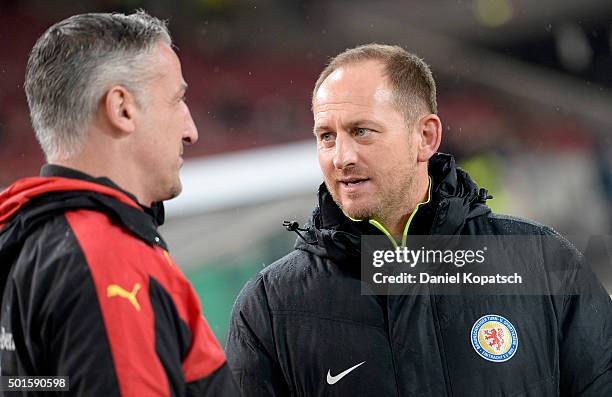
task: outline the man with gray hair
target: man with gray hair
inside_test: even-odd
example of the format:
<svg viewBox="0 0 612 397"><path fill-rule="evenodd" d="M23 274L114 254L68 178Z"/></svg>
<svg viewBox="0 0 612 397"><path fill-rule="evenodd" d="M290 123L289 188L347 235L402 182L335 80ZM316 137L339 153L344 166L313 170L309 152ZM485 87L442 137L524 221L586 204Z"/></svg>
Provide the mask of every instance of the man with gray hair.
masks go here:
<svg viewBox="0 0 612 397"><path fill-rule="evenodd" d="M612 396L612 302L574 247L548 227L529 221L492 213L485 202L492 197L456 165L452 156L438 153L443 125L437 113L436 86L430 69L421 59L397 46L370 44L347 50L332 59L315 84L312 103L318 158L324 179L318 190L318 203L308 224L302 228L294 221L285 225L299 235L294 251L262 270L246 285L234 305L227 348L228 361L242 390L254 396ZM459 237L528 236L527 243L515 249L488 250L485 272L523 272L527 283L531 275L544 276L543 289L527 295L519 284L495 285L490 294L474 294L466 285L450 284L451 294L443 294L444 286L418 281L401 285L404 275L416 276L397 262L384 267L378 275L391 281L379 287L366 277L373 266L368 261L367 238L381 240L384 255L407 250L418 251L422 245L409 244L418 235L433 239L432 235ZM422 262L416 267L427 276L455 274L461 268L437 262L434 267ZM545 288L558 279L568 289L550 295ZM541 255L543 240L552 246L554 255Z"/></svg>
<svg viewBox="0 0 612 397"><path fill-rule="evenodd" d="M31 391L32 383L9 381L16 376L66 376L68 381L44 384L86 396L234 396L239 395L225 361L224 354L204 318L197 295L171 257L157 227L163 223L163 202L181 193L180 171L184 145L197 142L198 133L184 99L187 85L165 23L141 11L133 14L86 14L73 16L50 27L37 41L29 57L24 85L34 130L47 159L40 176L18 180L0 195L0 284L2 288L0 360L4 391Z"/></svg>

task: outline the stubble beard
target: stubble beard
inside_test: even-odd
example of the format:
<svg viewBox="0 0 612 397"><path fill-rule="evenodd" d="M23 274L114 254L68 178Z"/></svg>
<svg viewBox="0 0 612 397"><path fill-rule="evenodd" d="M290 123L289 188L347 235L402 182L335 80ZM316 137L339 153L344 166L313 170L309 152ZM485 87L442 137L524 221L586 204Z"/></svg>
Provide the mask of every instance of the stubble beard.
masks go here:
<svg viewBox="0 0 612 397"><path fill-rule="evenodd" d="M332 198L336 204L342 211L344 215L350 218L360 220L374 218L383 211L381 199L376 199L372 204L365 203L361 205L354 205L350 207L344 206L339 196L334 189L330 189L329 184L326 183L328 190L332 196Z"/></svg>
<svg viewBox="0 0 612 397"><path fill-rule="evenodd" d="M171 180L163 181L157 185L161 188L158 192L158 197L157 202L161 202L165 201L170 200L178 196L182 191L183 186L182 185L178 171L176 173Z"/></svg>
<svg viewBox="0 0 612 397"><path fill-rule="evenodd" d="M163 199L165 200L169 200L179 196L182 191L183 186L179 174L180 170L178 170L176 175L174 179L167 190L167 198Z"/></svg>
<svg viewBox="0 0 612 397"><path fill-rule="evenodd" d="M177 164L177 167L173 176L173 178L170 182L167 191L167 197L163 200L169 200L175 198L181 194L183 187L182 182L180 177L180 173L182 168L182 164ZM182 150L179 157L183 155Z"/></svg>
<svg viewBox="0 0 612 397"><path fill-rule="evenodd" d="M373 198L365 198L368 202L358 205L354 205L350 207L343 206L340 195L334 188L330 187L330 183L325 181L327 188L336 204L347 217L360 220L375 219L385 224L390 220L405 215L400 213L408 204L411 200L411 192L414 191L416 179L416 168L413 169L407 168L393 174L385 173L377 178L379 182L377 192L373 193L379 197Z"/></svg>
<svg viewBox="0 0 612 397"><path fill-rule="evenodd" d="M179 196L182 191L182 185L180 181L181 180L177 180L177 183L169 189L168 196L169 197L164 200L169 200Z"/></svg>

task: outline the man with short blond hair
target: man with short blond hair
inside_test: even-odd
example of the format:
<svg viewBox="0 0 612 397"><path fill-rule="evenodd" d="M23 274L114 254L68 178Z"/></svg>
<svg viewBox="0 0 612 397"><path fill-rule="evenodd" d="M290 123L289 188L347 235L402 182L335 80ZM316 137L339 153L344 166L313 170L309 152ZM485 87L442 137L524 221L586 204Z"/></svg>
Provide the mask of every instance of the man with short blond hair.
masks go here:
<svg viewBox="0 0 612 397"><path fill-rule="evenodd" d="M350 49L333 58L318 80L311 98L318 158L324 179L311 220L304 228L289 223L288 229L300 232L294 251L262 270L245 286L234 306L227 349L228 361L242 390L253 396L478 396L482 395L593 396L612 395L612 302L592 273L581 265L581 254L553 230L533 222L491 213L486 201L491 197L454 163L453 156L437 153L443 126L437 114L435 84L428 66L421 59L397 46L372 44ZM441 294L442 287L425 285L397 289L392 283L384 293L372 293L374 287L363 278L362 240L371 235L381 237L385 247L406 250L411 236L473 236L534 236L516 251L502 247L503 256L492 258L492 270L503 272L523 270L545 279L544 286L561 278L562 293L522 293L520 286L508 285L503 293L476 296L468 294ZM539 246L544 240L553 245L552 256L542 256ZM441 266L442 271L453 271L452 266Z"/></svg>
<svg viewBox="0 0 612 397"><path fill-rule="evenodd" d="M406 112L408 123L417 116L416 112L437 113L436 84L428 65L420 58L398 46L372 44L349 49L333 58L320 74L315 84L312 97L313 103L320 86L324 80L337 69L347 65L370 60L381 62L384 66L384 74L388 79L393 92L395 105L400 112Z"/></svg>
<svg viewBox="0 0 612 397"><path fill-rule="evenodd" d="M4 342L0 354L2 380L22 376L64 376L65 383L48 379L42 386L49 391L68 390L78 396L239 396L223 352L202 315L199 298L170 255L157 227L163 223L163 201L177 196L182 188L179 176L184 145L195 143L199 135L184 99L187 86L165 22L140 11L131 15L99 13L75 15L52 26L37 40L28 60L25 88L33 126L48 163L42 168L41 176L18 180L0 195L0 283L2 294L0 322ZM4 391L28 392L35 389L12 388L3 382Z"/></svg>

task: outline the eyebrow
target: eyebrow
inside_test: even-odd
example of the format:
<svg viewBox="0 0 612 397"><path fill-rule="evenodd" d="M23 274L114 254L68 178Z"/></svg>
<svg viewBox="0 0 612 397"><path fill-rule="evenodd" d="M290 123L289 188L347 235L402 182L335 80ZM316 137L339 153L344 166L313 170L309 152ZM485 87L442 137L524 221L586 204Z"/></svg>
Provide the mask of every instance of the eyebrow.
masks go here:
<svg viewBox="0 0 612 397"><path fill-rule="evenodd" d="M329 131L329 127L325 124L318 126L313 128L312 132L314 136L317 136L319 133Z"/></svg>
<svg viewBox="0 0 612 397"><path fill-rule="evenodd" d="M378 123L374 121L365 119L359 119L348 123L348 127L353 128L366 126L370 126L375 129L379 130L383 127ZM330 130L326 123L313 128L313 134L316 136L318 133Z"/></svg>
<svg viewBox="0 0 612 397"><path fill-rule="evenodd" d="M372 120L362 119L358 119L360 120L353 121L348 124L349 126L353 128L357 127L370 126L376 129L381 129L382 127L380 124Z"/></svg>

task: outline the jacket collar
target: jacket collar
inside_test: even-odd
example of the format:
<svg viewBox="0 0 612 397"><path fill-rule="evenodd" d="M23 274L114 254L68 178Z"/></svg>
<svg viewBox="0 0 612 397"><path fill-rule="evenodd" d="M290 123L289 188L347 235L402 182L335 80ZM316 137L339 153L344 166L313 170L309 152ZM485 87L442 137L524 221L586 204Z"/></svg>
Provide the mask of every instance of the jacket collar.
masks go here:
<svg viewBox="0 0 612 397"><path fill-rule="evenodd" d="M87 177L83 178L73 170L58 170L79 178L60 176L48 176L25 178L17 181L0 193L0 247L3 251L6 246L18 244L41 222L64 212L83 209L104 212L116 222L147 243L153 245L159 245L166 249L166 245L157 231L157 224L150 212L145 212L146 208L139 205L136 201L120 190L103 183L97 183L97 178Z"/></svg>
<svg viewBox="0 0 612 397"><path fill-rule="evenodd" d="M163 203L154 203L152 207L148 207L140 204L135 196L129 192L122 189L110 179L106 177L94 177L80 171L74 169L53 164L45 164L41 169L40 176L47 177L59 177L82 180L99 184L115 189L124 194L139 205L146 213L152 217L158 227L164 224L165 218L165 212Z"/></svg>
<svg viewBox="0 0 612 397"><path fill-rule="evenodd" d="M429 160L429 174L432 180L432 190L430 202L421 206L413 218L408 233L412 235L426 235L430 234L447 235L459 234L468 219L488 213L490 210L480 197L477 186L467 173L456 166L453 156L446 154L438 153ZM348 255L349 250L358 256L361 235L378 235L382 232L367 222L354 222L345 216L332 198L324 183L319 186L318 204L313 213L305 240L298 239L296 247L310 251L315 254L334 258Z"/></svg>

